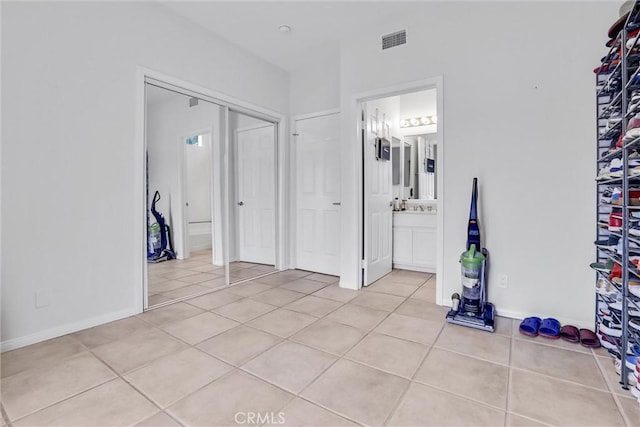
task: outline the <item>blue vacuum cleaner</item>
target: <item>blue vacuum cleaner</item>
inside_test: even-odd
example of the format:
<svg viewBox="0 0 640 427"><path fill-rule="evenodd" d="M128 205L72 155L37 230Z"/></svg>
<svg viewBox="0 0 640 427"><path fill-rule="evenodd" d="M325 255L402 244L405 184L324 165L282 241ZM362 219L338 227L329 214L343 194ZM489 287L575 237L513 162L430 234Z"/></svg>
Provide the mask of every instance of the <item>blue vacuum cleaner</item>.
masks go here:
<svg viewBox="0 0 640 427"><path fill-rule="evenodd" d="M477 177L473 181L466 250L461 255L460 259L462 274L462 299L458 293L452 294L452 309L445 315L448 323L494 332L495 308L493 304L487 301L487 281L488 253L487 249L481 247L480 231L478 223L477 204Z"/></svg>
<svg viewBox="0 0 640 427"><path fill-rule="evenodd" d="M156 210L156 204L161 198L160 193L156 191L152 201L150 210L154 217L156 222L148 226L148 239L147 258L148 262L156 263L177 258L173 248L171 230L162 214Z"/></svg>

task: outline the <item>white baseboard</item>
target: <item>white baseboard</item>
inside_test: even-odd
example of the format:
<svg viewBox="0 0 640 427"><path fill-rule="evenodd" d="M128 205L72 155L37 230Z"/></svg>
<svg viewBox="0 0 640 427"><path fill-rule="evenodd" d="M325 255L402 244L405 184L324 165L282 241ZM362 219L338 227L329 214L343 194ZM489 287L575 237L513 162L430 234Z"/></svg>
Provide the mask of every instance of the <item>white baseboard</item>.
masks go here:
<svg viewBox="0 0 640 427"><path fill-rule="evenodd" d="M429 273L436 274L436 267L434 266L418 266L410 264L398 264L394 263L393 266L394 269L399 269L412 271L423 272Z"/></svg>
<svg viewBox="0 0 640 427"><path fill-rule="evenodd" d="M501 317L503 317L520 320L526 317L536 316L542 318L546 317L544 315L533 313L525 313L520 311L505 309L501 309L500 307L496 307L496 314ZM581 328L593 329L594 325L593 322L588 323L583 320L572 319L560 316L552 316L555 318L563 325L572 325ZM444 299L440 305L444 306L451 307L452 305L451 299Z"/></svg>
<svg viewBox="0 0 640 427"><path fill-rule="evenodd" d="M84 320L71 323L48 329L21 337L15 338L0 342L0 353L34 344L39 342L58 337L89 328L100 325L134 315L141 313L137 309L131 308L129 309L103 315Z"/></svg>

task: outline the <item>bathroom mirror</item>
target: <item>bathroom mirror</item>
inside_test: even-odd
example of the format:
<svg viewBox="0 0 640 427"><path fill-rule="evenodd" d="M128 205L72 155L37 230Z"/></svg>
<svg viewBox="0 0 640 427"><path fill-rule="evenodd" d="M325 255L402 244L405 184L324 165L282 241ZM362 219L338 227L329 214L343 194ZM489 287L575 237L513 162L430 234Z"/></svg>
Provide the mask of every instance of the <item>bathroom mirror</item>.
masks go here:
<svg viewBox="0 0 640 427"><path fill-rule="evenodd" d="M436 163L437 153L437 133L430 133L426 134L404 136L405 150L406 156L410 160L402 164L403 172L405 179L405 187L409 187L410 191L405 191L405 195L409 197L409 192L414 193L411 198L423 200L437 200L437 194L436 190L437 186L435 168L437 167Z"/></svg>

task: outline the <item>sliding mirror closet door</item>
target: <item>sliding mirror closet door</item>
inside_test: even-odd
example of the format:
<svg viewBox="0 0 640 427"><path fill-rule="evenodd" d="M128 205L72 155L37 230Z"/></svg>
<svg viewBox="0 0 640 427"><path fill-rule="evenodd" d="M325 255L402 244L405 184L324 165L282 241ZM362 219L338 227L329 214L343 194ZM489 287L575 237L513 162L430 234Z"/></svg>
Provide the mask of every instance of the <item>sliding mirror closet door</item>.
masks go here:
<svg viewBox="0 0 640 427"><path fill-rule="evenodd" d="M229 211L228 215L229 235L229 274L231 284L275 271L276 255L276 127L274 123L269 122L232 111L229 114L229 138L228 181Z"/></svg>
<svg viewBox="0 0 640 427"><path fill-rule="evenodd" d="M221 180L222 176L221 133L221 107L213 103L152 85L146 84L147 207L147 287L148 307L206 293L226 285L222 229L222 201Z"/></svg>

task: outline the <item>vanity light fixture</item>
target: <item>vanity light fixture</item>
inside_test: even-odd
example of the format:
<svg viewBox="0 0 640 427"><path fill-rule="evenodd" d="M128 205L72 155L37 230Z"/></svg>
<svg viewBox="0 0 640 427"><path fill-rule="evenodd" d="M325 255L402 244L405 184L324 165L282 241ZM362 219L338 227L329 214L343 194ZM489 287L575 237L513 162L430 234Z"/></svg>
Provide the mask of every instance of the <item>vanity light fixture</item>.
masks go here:
<svg viewBox="0 0 640 427"><path fill-rule="evenodd" d="M437 116L433 115L434 116L425 116L413 118L401 119L399 122L400 129L401 128L413 127L418 126L433 125L437 123Z"/></svg>

